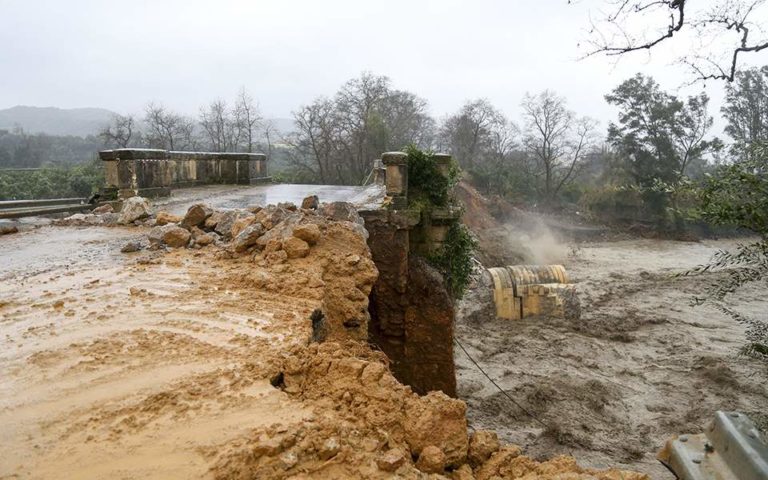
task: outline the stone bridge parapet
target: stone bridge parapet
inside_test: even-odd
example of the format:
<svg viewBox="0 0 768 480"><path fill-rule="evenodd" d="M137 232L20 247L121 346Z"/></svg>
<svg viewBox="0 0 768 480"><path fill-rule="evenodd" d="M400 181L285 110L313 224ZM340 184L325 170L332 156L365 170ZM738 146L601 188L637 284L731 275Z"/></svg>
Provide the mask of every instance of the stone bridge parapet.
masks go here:
<svg viewBox="0 0 768 480"><path fill-rule="evenodd" d="M248 185L270 180L267 174L267 156L259 153L227 153L172 151L157 149L117 149L98 152L104 163L107 189L117 190L118 197L122 199L137 195L148 197L167 196L173 188L207 184L235 184Z"/></svg>

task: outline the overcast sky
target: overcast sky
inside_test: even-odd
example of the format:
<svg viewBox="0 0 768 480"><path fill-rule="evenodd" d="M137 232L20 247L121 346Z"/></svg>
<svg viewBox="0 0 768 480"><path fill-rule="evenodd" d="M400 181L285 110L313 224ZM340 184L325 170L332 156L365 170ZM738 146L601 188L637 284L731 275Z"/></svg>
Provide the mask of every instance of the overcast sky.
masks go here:
<svg viewBox="0 0 768 480"><path fill-rule="evenodd" d="M691 78L671 61L687 48L683 43L667 46L648 57L642 54L623 59L617 66L603 56L580 61L590 17L597 15L597 1L585 0L569 6L567 0L376 0L260 0L174 1L0 0L0 109L20 105L71 107L103 107L123 113L139 113L148 101L158 101L183 113L196 114L201 105L217 97L231 99L244 85L258 101L266 117L288 117L293 109L320 95L331 95L343 82L366 71L389 76L395 87L412 91L429 100L432 114L439 118L459 108L469 98L486 97L515 120L519 115L519 103L524 93L550 88L564 96L579 114L595 117L605 126L616 112L602 100L605 93L638 71L653 75L666 89L675 89ZM713 82L706 87L717 109L722 95L722 83ZM676 93L692 93L703 88L701 84Z"/></svg>

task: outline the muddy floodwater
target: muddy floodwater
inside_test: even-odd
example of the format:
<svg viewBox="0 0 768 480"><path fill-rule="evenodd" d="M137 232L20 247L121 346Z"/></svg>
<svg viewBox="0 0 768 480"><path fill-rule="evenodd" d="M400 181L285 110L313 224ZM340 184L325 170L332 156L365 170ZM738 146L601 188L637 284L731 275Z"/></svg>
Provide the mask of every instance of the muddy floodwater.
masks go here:
<svg viewBox="0 0 768 480"><path fill-rule="evenodd" d="M706 262L717 249L735 246L733 241L678 242L653 240L629 240L572 245L553 250L546 262L563 262L577 286L582 308L581 319L577 322L546 318L518 321L499 321L481 313L459 315L456 336L496 382L542 423L519 409L485 379L459 349L455 353L460 397L467 401L470 425L476 428L494 428L506 440L521 446L534 457L566 452L591 466L616 465L650 474L652 479L675 478L655 460L655 453L672 434L702 431L718 409L744 411L765 427L768 420L768 370L764 362L738 355L744 343L744 327L712 307L690 305L691 299L717 278L717 273L701 277L676 277L677 273ZM763 314L768 308L768 294L764 284L739 290L729 301L744 314ZM474 299L471 294L460 311L472 311Z"/></svg>

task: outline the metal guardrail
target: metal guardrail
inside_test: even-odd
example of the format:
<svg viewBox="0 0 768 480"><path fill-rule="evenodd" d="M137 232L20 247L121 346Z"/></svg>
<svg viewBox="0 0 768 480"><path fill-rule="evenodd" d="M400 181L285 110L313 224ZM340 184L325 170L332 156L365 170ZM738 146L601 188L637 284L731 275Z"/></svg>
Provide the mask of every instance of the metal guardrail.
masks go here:
<svg viewBox="0 0 768 480"><path fill-rule="evenodd" d="M74 212L89 210L97 206L87 203L87 198L64 198L62 199L19 200L0 201L0 219L10 219L59 213Z"/></svg>
<svg viewBox="0 0 768 480"><path fill-rule="evenodd" d="M704 433L691 435L680 435L668 441L666 446L659 454L659 459L681 480L768 480L768 444L752 421L743 413L717 411L713 421Z"/></svg>

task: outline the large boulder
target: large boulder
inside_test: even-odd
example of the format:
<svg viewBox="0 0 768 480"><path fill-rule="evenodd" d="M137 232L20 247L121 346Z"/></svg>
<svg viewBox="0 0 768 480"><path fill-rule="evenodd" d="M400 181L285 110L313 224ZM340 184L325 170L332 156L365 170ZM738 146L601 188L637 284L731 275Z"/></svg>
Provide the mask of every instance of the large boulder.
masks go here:
<svg viewBox="0 0 768 480"><path fill-rule="evenodd" d="M216 223L212 228L215 232L224 237L229 239L232 235L232 232L235 222L241 219L253 219L254 215L249 212L241 210L230 210L232 211L215 212L209 220L210 220L215 216ZM208 224L208 219L206 222L206 227Z"/></svg>
<svg viewBox="0 0 768 480"><path fill-rule="evenodd" d="M267 230L271 229L289 216L292 212L279 206L269 205L256 213L256 221L260 222Z"/></svg>
<svg viewBox="0 0 768 480"><path fill-rule="evenodd" d="M187 230L178 226L171 224L154 227L150 232L148 237L151 245L155 246L166 245L173 248L178 248L187 246L191 237L191 233Z"/></svg>
<svg viewBox="0 0 768 480"><path fill-rule="evenodd" d="M500 443L496 432L485 430L476 430L471 436L469 442L468 459L471 465L476 467L487 461L500 447Z"/></svg>
<svg viewBox="0 0 768 480"><path fill-rule="evenodd" d="M309 255L310 247L308 243L301 239L296 237L290 237L282 242L282 248L286 253L289 259L298 258L303 258Z"/></svg>
<svg viewBox="0 0 768 480"><path fill-rule="evenodd" d="M235 251L240 253L244 252L256 244L258 239L264 234L264 228L261 223L253 223L242 230L234 239L233 244Z"/></svg>
<svg viewBox="0 0 768 480"><path fill-rule="evenodd" d="M317 224L301 224L294 227L293 232L293 236L298 238L306 242L310 245L315 245L321 237L321 230Z"/></svg>
<svg viewBox="0 0 768 480"><path fill-rule="evenodd" d="M217 224L217 233L221 233L222 235L227 236L232 238L236 238L244 229L251 225L255 222L255 216L252 214L235 219L232 223L232 225L229 232L222 233L219 229L219 227Z"/></svg>
<svg viewBox="0 0 768 480"><path fill-rule="evenodd" d="M125 225L130 224L138 220L149 217L152 213L148 200L142 197L134 196L124 201L118 219L118 223Z"/></svg>
<svg viewBox="0 0 768 480"><path fill-rule="evenodd" d="M316 210L319 205L319 197L316 195L312 195L304 198L301 205L301 209L307 209Z"/></svg>
<svg viewBox="0 0 768 480"><path fill-rule="evenodd" d="M177 224L182 221L182 217L175 215L165 211L160 211L156 216L156 226L161 226L166 225L172 223Z"/></svg>
<svg viewBox="0 0 768 480"><path fill-rule="evenodd" d="M445 455L440 448L431 445L424 448L419 455L416 465L417 469L425 473L432 474L442 473L445 467L445 463L446 459Z"/></svg>
<svg viewBox="0 0 768 480"><path fill-rule="evenodd" d="M181 222L180 226L188 229L192 227L198 227L203 226L207 218L208 218L213 214L213 210L206 205L202 204L195 204L190 207Z"/></svg>
<svg viewBox="0 0 768 480"><path fill-rule="evenodd" d="M444 453L446 466L458 467L466 461L468 446L466 411L466 404L459 400L451 398L439 391L433 391L422 397L414 397L409 399L406 405L406 440L413 454L420 454L427 446L436 446Z"/></svg>

